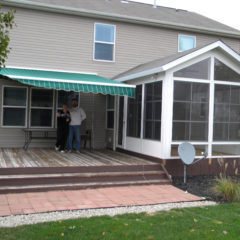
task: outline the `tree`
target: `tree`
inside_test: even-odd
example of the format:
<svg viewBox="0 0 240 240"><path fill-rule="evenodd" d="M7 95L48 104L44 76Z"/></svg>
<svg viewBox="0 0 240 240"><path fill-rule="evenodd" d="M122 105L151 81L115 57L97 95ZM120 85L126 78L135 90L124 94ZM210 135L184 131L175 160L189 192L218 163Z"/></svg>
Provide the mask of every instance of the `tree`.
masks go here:
<svg viewBox="0 0 240 240"><path fill-rule="evenodd" d="M15 26L14 18L15 10L4 11L1 6L1 2L0 4L0 68L5 67L5 63L9 53L10 53L10 49L11 50L9 46L10 40L9 34L11 29Z"/></svg>

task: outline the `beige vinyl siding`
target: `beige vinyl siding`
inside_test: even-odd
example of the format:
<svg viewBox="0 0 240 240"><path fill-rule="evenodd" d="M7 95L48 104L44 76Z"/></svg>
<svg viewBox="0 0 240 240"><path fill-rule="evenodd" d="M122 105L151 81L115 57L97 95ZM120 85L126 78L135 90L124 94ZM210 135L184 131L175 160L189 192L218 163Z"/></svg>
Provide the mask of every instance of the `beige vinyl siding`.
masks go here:
<svg viewBox="0 0 240 240"><path fill-rule="evenodd" d="M129 69L139 64L178 52L178 34L184 34L196 36L196 40L197 46L219 40L219 37L205 35L147 26L139 25L128 23L115 22L54 13L25 9L17 8L16 21L17 25L11 33L11 43L12 51L6 65L11 65L27 67L45 68L85 72L95 72L101 75L109 78ZM115 62L102 62L93 60L94 33L94 23L96 22L116 25L116 43ZM236 39L220 38L236 51L240 53L240 41Z"/></svg>
<svg viewBox="0 0 240 240"><path fill-rule="evenodd" d="M96 95L92 94L80 93L80 105L85 111L87 116L86 120L83 125L84 125L84 129L93 129L94 138L93 138L92 142L93 148L98 149L105 148L106 145L105 140L106 131L105 126L105 113L106 109L105 96L100 94ZM24 133L22 130L23 127L16 128L8 127L4 127L3 128L1 124L0 131L0 147L23 147L24 143ZM2 92L3 86L26 86L12 80L5 80L0 78L0 90L1 88L0 97L0 104L1 108L0 115L0 119L2 119ZM29 147L54 147L56 140L34 140ZM30 91L30 87L28 87L28 102L27 111L28 115L26 120L29 121ZM56 119L55 112L55 106L54 109L54 119ZM55 94L56 99L57 94ZM87 147L89 146L87 142Z"/></svg>

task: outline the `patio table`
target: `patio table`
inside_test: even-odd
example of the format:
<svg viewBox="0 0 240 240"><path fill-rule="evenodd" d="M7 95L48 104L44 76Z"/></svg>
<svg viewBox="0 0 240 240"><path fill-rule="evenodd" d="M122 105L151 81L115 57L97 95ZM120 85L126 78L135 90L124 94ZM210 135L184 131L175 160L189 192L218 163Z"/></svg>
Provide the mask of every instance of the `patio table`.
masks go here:
<svg viewBox="0 0 240 240"><path fill-rule="evenodd" d="M23 130L25 134L25 142L23 148L25 150L27 150L33 138L34 139L56 139L56 135L54 136L51 134L48 133L53 133L57 130L52 128L46 129L25 128L27 129L23 129ZM38 135L34 135L37 133L38 133Z"/></svg>
<svg viewBox="0 0 240 240"><path fill-rule="evenodd" d="M25 150L27 150L33 138L34 139L56 139L56 135L54 136L50 133L53 133L57 131L55 128L44 129L30 128L23 129L23 130L25 134L25 140L23 148ZM81 134L81 140L83 140L84 144L84 148L86 148L87 141L89 141L89 145L90 151L92 147L91 138L91 129L90 131L89 129L84 132L86 133ZM35 135L35 133L38 133L38 135Z"/></svg>

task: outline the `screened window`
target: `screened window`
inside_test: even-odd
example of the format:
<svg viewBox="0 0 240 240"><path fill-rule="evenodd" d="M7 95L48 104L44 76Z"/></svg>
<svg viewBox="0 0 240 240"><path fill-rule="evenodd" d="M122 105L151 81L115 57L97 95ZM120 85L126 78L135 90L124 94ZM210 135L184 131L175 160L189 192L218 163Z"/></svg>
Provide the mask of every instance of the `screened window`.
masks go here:
<svg viewBox="0 0 240 240"><path fill-rule="evenodd" d="M109 129L113 129L114 127L114 98L115 100L114 96L110 95L107 95L107 128Z"/></svg>
<svg viewBox="0 0 240 240"><path fill-rule="evenodd" d="M196 47L196 37L192 36L183 35L179 35L178 40L178 51L181 52L191 49Z"/></svg>
<svg viewBox="0 0 240 240"><path fill-rule="evenodd" d="M53 90L48 89L44 89L32 88L31 91L31 97L30 118L30 126L33 127L52 127L53 103Z"/></svg>
<svg viewBox="0 0 240 240"><path fill-rule="evenodd" d="M154 83L150 83L145 85L145 93L144 110L145 108L144 117L144 139L160 140L161 132L161 115L162 105L161 107L162 99L162 82L156 82Z"/></svg>
<svg viewBox="0 0 240 240"><path fill-rule="evenodd" d="M215 57L214 72L214 79L216 80L223 81L240 82L240 74L239 74L227 66L217 59Z"/></svg>
<svg viewBox="0 0 240 240"><path fill-rule="evenodd" d="M95 25L95 30L94 49L94 58L95 60L99 60L114 61L114 57L115 39L115 27L114 25L110 25L97 23Z"/></svg>
<svg viewBox="0 0 240 240"><path fill-rule="evenodd" d="M3 111L2 121L2 125L5 126L9 126L24 127L26 124L26 117L27 97L27 88L23 87L10 87L4 86L3 89L3 107L2 111Z"/></svg>
<svg viewBox="0 0 240 240"><path fill-rule="evenodd" d="M210 58L206 59L197 63L187 67L175 72L174 75L176 77L187 78L204 79L209 80L210 78Z"/></svg>
<svg viewBox="0 0 240 240"><path fill-rule="evenodd" d="M188 82L175 81L174 86L174 96L173 119L173 134L172 138L176 141L188 140L199 141L206 141L208 137L208 125L209 103L209 84Z"/></svg>
<svg viewBox="0 0 240 240"><path fill-rule="evenodd" d="M213 139L216 141L240 141L240 87L231 85L221 85L215 84L215 93L214 116L214 132Z"/></svg>
<svg viewBox="0 0 240 240"><path fill-rule="evenodd" d="M127 136L140 138L141 130L141 125L142 99L142 85L137 85L139 86L136 86L135 94L135 98L128 98L128 106L127 125Z"/></svg>

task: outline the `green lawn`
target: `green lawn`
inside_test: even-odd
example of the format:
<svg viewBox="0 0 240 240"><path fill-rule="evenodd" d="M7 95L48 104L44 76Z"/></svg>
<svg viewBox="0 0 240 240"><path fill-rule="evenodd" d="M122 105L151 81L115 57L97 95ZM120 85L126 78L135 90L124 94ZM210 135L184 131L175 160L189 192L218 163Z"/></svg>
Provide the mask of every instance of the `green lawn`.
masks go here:
<svg viewBox="0 0 240 240"><path fill-rule="evenodd" d="M220 240L220 239L235 240L240 239L240 203L224 204L212 207L193 208L174 210L166 212L159 212L152 214L142 213L144 214L128 214L111 217L94 217L87 219L83 219L60 221L27 226L23 226L15 228L4 228L0 229L0 239L9 240L9 239L26 240L64 239L71 240L98 240L103 239L110 240L136 239L137 240L141 239L180 240L192 239L197 240L215 239Z"/></svg>

